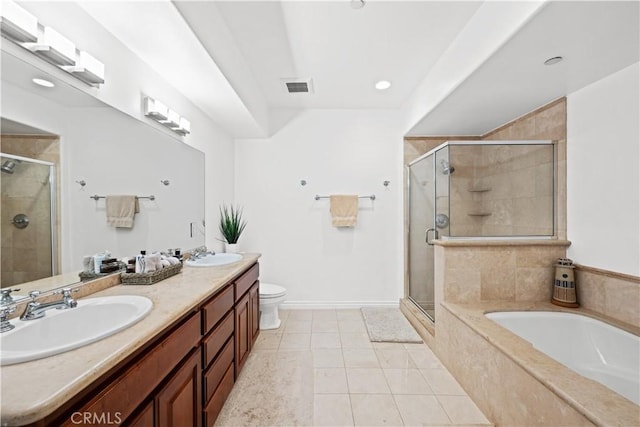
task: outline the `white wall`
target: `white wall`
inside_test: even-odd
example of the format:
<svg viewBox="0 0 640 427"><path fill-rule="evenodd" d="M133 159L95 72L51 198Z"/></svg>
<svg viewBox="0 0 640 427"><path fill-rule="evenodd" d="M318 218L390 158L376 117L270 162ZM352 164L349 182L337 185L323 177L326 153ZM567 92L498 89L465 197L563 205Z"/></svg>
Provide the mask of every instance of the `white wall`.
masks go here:
<svg viewBox="0 0 640 427"><path fill-rule="evenodd" d="M640 67L637 63L569 95L567 112L567 233L572 243L567 255L579 264L640 276L640 118L639 96Z"/></svg>
<svg viewBox="0 0 640 427"><path fill-rule="evenodd" d="M313 110L303 112L270 139L236 140L236 200L243 208L249 224L239 242L242 250L261 252L261 281L283 285L288 289L288 304L308 307L361 305L385 303L397 304L403 289L402 256L402 140L401 117L397 112L376 110ZM376 194L376 200L360 199L357 227L340 229L331 226L328 199L314 200L314 195L357 194L362 195ZM385 180L392 181L388 187L382 186ZM300 185L301 179L307 180L307 186Z"/></svg>

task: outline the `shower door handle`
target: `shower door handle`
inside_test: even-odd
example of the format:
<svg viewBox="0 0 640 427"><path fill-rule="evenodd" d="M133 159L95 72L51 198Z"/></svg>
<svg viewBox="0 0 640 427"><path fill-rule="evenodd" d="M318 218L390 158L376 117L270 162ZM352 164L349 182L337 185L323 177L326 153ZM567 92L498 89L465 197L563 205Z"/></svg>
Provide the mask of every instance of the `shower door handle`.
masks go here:
<svg viewBox="0 0 640 427"><path fill-rule="evenodd" d="M432 241L429 240L429 234L432 230L434 233L434 238L437 239L438 237L438 233L437 229L433 228L430 228L426 230L425 235L425 241L428 245L432 246L434 245Z"/></svg>

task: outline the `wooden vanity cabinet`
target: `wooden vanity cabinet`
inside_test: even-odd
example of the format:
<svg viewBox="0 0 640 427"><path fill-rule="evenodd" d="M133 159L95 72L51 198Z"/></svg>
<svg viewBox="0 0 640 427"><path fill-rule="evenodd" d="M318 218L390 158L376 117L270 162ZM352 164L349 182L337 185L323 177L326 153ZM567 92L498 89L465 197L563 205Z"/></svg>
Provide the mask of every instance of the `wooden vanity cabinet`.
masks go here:
<svg viewBox="0 0 640 427"><path fill-rule="evenodd" d="M235 310L236 327L235 331L236 335L235 352L236 356L235 365L235 378L237 379L245 363L253 345L259 334L259 265L257 263L235 281L235 297L236 301Z"/></svg>
<svg viewBox="0 0 640 427"><path fill-rule="evenodd" d="M122 365L115 368L80 394L74 397L56 413L34 424L38 426L119 425L142 427L156 426L161 427L169 426L190 427L213 426L259 333L259 265L255 263L233 281L224 286L192 313L187 315Z"/></svg>

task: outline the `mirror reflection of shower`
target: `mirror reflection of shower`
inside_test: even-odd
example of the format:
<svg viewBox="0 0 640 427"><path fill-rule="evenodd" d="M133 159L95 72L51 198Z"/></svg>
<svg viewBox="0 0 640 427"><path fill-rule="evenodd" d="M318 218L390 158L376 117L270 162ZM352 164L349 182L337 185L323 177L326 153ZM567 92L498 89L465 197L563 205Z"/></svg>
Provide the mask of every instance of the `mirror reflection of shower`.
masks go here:
<svg viewBox="0 0 640 427"><path fill-rule="evenodd" d="M2 270L0 278L0 287L12 286L25 282L36 280L56 274L57 266L55 217L56 205L55 167L54 163L34 158L5 153L0 153L1 187L1 204L2 220L1 224L2 244ZM3 148L13 149L23 143L24 137L12 137L3 135Z"/></svg>
<svg viewBox="0 0 640 427"><path fill-rule="evenodd" d="M9 159L4 162L0 168L2 172L10 174L12 174L15 172L14 170L16 166L20 161L16 159Z"/></svg>
<svg viewBox="0 0 640 427"><path fill-rule="evenodd" d="M453 174L455 171L455 167L451 166L449 162L443 159L441 160L442 172L445 175Z"/></svg>

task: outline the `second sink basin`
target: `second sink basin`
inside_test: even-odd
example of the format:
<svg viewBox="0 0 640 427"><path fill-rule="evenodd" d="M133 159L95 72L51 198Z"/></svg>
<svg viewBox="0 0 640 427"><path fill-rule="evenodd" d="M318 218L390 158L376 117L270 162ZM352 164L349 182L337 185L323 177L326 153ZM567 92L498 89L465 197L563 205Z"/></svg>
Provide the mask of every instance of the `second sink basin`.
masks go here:
<svg viewBox="0 0 640 427"><path fill-rule="evenodd" d="M151 300L145 297L128 295L91 298L78 300L78 307L64 310L49 310L44 318L26 321L15 319L10 322L16 326L13 330L0 334L0 365L9 365L39 359L68 351L100 340L116 333L128 327L142 319L151 309L153 305Z"/></svg>
<svg viewBox="0 0 640 427"><path fill-rule="evenodd" d="M209 254L203 257L193 260L190 259L186 261L186 265L194 267L204 267L219 266L228 264L242 260L242 255L233 253L217 253L214 255Z"/></svg>

